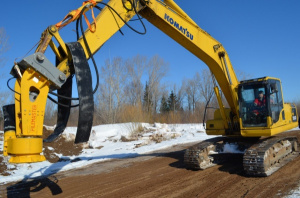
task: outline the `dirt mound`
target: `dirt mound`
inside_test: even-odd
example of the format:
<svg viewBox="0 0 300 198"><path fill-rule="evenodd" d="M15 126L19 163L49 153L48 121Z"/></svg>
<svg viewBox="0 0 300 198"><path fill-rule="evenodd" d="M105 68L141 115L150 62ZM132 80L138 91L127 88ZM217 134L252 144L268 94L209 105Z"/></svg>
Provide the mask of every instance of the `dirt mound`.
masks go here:
<svg viewBox="0 0 300 198"><path fill-rule="evenodd" d="M8 169L7 165L4 161L3 154L3 152L0 152L0 156L1 154L0 159L0 175L5 176L11 175L5 171L9 170Z"/></svg>
<svg viewBox="0 0 300 198"><path fill-rule="evenodd" d="M43 148L43 152L46 158L49 162L54 163L62 159L58 156L60 154L64 156L76 156L80 154L82 152L83 146L82 144L74 144L75 136L76 135L70 134L62 134L54 141L50 143L44 143ZM51 130L47 130L44 126L43 133L43 138L45 138L49 136L53 131Z"/></svg>

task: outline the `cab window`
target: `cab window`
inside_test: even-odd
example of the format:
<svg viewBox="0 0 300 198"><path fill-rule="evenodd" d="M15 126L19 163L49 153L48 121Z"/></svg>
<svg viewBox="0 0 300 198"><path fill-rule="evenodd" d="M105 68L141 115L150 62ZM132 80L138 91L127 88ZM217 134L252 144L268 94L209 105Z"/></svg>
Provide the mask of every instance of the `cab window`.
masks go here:
<svg viewBox="0 0 300 198"><path fill-rule="evenodd" d="M283 104L282 93L281 88L280 81L276 80L276 82L274 79L274 81L270 83L270 91L269 89L270 97L270 105L271 115L273 122L274 123L278 122L280 115L281 112L283 108ZM284 120L284 115L283 118Z"/></svg>
<svg viewBox="0 0 300 198"><path fill-rule="evenodd" d="M240 111L240 115L242 119L242 123L244 127L259 127L266 126L267 124L267 109L266 92L266 88L261 84L254 85L256 84L252 85L244 85L240 87L239 91Z"/></svg>

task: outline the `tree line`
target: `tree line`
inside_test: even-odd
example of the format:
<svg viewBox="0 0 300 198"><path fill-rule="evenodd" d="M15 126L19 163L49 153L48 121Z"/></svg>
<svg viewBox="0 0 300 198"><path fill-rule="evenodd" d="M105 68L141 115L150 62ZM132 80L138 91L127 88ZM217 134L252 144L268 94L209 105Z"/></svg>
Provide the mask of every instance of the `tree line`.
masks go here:
<svg viewBox="0 0 300 198"><path fill-rule="evenodd" d="M158 55L149 58L141 55L137 55L133 57L125 59L118 57L106 60L100 69L100 82L99 87L94 96L95 107L94 112L94 125L129 122L144 122L189 123L202 122L205 105L209 99L213 89L209 70L205 69L201 73L197 73L190 79L183 79L180 85L165 82L164 79L168 73L169 69L169 64L163 58ZM45 122L51 124L55 121L55 111L52 104L48 104L45 116ZM78 109L73 108L69 122L70 125L76 125L78 117ZM217 103L212 98L212 105Z"/></svg>
<svg viewBox="0 0 300 198"><path fill-rule="evenodd" d="M116 57L106 60L100 69L100 85L94 97L95 106L94 113L94 125L130 122L147 122L151 123L155 122L168 123L199 123L203 122L205 106L209 103L209 107L214 107L207 109L206 119L211 119L215 110L218 106L213 90L214 84L212 80L211 74L208 68L196 73L190 78L183 79L179 85L175 83L167 83L163 80L167 75L170 68L169 64L163 58L158 55L151 57L137 55L133 57L125 59L120 57ZM56 124L56 108L49 100L45 115L45 124ZM73 107L68 125L76 126L78 118L78 109ZM240 80L251 78L248 74L238 71L237 75ZM300 109L300 101L294 101L297 105L299 111ZM223 97L225 106L227 103Z"/></svg>
<svg viewBox="0 0 300 198"><path fill-rule="evenodd" d="M218 107L213 91L214 82L213 84L209 69L204 69L200 72L195 73L191 78L186 78L182 80L180 85L167 83L163 81L169 70L169 64L161 57L157 55L149 58L141 55L137 55L131 58L125 59L118 57L106 60L100 69L100 83L97 91L94 97L95 106L94 113L94 125L130 122L146 122L151 123L155 122L168 123L199 123L203 122L204 111L206 104L210 101L210 107ZM50 125L56 124L56 118L57 110L56 105L48 100L45 112L45 124ZM1 107L0 116L0 129L3 129L3 117L2 106L13 101L13 94L6 91L0 91L0 103ZM68 126L77 126L78 116L78 108L72 108ZM208 108L206 120L212 118L214 109ZM248 78L248 76L242 73L237 73L240 78ZM299 113L300 105L300 101L295 101Z"/></svg>
<svg viewBox="0 0 300 198"><path fill-rule="evenodd" d="M183 79L180 85L177 83L166 83L165 80L169 70L169 64L163 58L158 55L151 57L137 55L133 57L125 59L120 57L116 57L111 59L107 59L100 68L100 84L94 98L95 103L94 116L94 125L105 124L131 122L147 122L151 123L155 122L170 123L198 123L203 122L204 110L210 100L210 106L217 107L217 103L213 91L214 82L213 84L209 69L205 69L195 74L190 78ZM0 130L3 130L3 117L2 106L6 104L13 103L14 94L0 87ZM9 49L8 40L5 29L0 27L0 68L4 67L6 61L5 56L5 52ZM52 125L56 124L57 106L49 100L46 107L45 114L45 124ZM76 126L78 118L78 108L72 108L68 126ZM242 72L237 72L237 76L241 80L249 78L249 75ZM212 118L214 109L208 109L207 115L207 119ZM293 101L297 106L298 112L300 112L300 99ZM5 74L1 73L0 77L3 78Z"/></svg>

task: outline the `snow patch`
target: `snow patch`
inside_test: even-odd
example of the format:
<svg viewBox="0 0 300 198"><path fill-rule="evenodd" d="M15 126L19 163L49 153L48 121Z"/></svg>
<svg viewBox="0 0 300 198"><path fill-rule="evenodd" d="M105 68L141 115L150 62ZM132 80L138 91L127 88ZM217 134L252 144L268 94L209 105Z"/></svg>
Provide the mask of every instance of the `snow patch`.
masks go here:
<svg viewBox="0 0 300 198"><path fill-rule="evenodd" d="M230 144L226 143L225 145L224 143L223 152L221 153L243 153L245 152L238 149L238 145L236 144Z"/></svg>
<svg viewBox="0 0 300 198"><path fill-rule="evenodd" d="M7 176L0 175L0 184L3 183L14 182L31 178L50 175L59 172L83 167L93 163L114 159L118 159L137 156L176 145L194 142L198 142L215 136L207 136L202 124L163 124L157 123L153 124L145 123L124 123L122 124L115 124L101 125L92 127L92 130L89 141L80 154L76 156L64 156L60 153L52 153L60 158L58 162L54 163L51 163L47 161L35 163L19 164L9 164L8 161L9 157L4 157L3 161L7 167L7 172L11 175ZM62 135L65 139L65 141L74 141L77 129L76 127L67 127ZM46 129L50 130L54 130L55 126L45 126ZM55 148L44 145L44 147L54 152ZM126 137L130 141L123 141L121 137ZM0 144L3 144L3 140L0 139ZM0 136L4 133L0 132ZM0 149L4 149L2 145Z"/></svg>
<svg viewBox="0 0 300 198"><path fill-rule="evenodd" d="M48 126L44 125L43 126L46 130L53 131L54 131L54 130L56 126L57 125L52 126Z"/></svg>
<svg viewBox="0 0 300 198"><path fill-rule="evenodd" d="M285 198L299 198L300 196L300 184L297 189L293 190L289 193L290 194L284 197Z"/></svg>

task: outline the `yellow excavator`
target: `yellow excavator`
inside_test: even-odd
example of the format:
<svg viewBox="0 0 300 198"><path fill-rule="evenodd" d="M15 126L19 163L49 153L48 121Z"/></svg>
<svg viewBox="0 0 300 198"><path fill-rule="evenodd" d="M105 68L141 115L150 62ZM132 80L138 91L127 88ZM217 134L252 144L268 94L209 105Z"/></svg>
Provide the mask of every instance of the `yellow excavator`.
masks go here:
<svg viewBox="0 0 300 198"><path fill-rule="evenodd" d="M16 80L14 89L15 95L15 103L3 107L5 119L4 128L4 147L3 152L5 156L10 156L10 163L24 163L44 161L45 157L41 154L43 142L51 142L63 132L66 127L71 108L75 106L79 108L78 126L76 135L75 143L85 142L89 140L92 125L94 108L93 95L97 89L92 87L91 72L87 60L91 58L95 65L93 56L100 48L108 40L125 25L134 30L128 23L135 15L144 27L142 18L146 19L151 23L204 62L210 69L214 84L214 90L220 108L215 111L213 120L208 120L206 124L206 134L211 135L218 135L218 137L209 139L187 149L184 156L184 161L188 169L205 169L214 165L223 160L217 153L222 153L226 144L236 144L244 151L243 162L244 170L248 175L261 176L266 176L270 175L291 160L298 156L298 142L296 137L280 137L275 135L297 127L298 123L298 117L295 105L284 103L280 79L269 77L265 77L242 81L238 81L227 53L222 45L201 28L172 0L111 0L105 3L100 0L84 1L82 6L68 13L62 21L54 25L49 26L43 33L35 53L14 64L11 73ZM47 98L58 104L58 114L57 124L53 134L43 140L43 123ZM59 34L59 30L76 20L77 42L65 43ZM46 57L44 53L49 45L56 56L56 65L52 64ZM78 98L72 98L72 79L75 76L77 82ZM220 92L221 88L229 107L225 109ZM84 32L82 23L85 20L89 28ZM88 10L92 15L91 23L85 14ZM93 9L101 10L95 18ZM72 105L71 100L79 100L78 105ZM49 94L57 96L58 102L51 98Z"/></svg>

